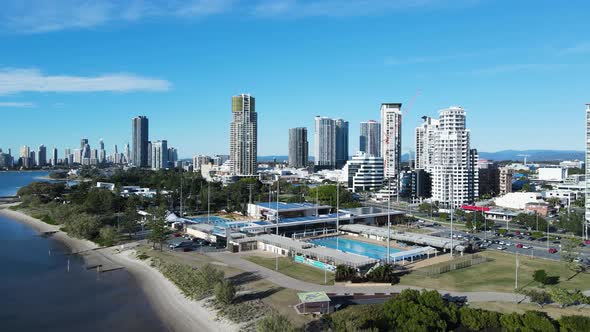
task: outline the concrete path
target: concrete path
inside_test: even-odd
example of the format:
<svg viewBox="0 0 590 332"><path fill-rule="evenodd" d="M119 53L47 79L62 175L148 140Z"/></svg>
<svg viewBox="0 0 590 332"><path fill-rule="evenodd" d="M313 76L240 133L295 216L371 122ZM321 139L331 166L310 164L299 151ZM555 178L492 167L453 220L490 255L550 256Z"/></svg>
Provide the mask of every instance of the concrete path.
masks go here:
<svg viewBox="0 0 590 332"><path fill-rule="evenodd" d="M237 268L246 272L250 272L279 286L296 290L305 291L323 291L327 293L335 293L339 294L350 293L365 293L369 294L378 293L398 293L405 289L415 289L420 290L424 288L420 287L400 285L384 286L332 286L320 285L299 280L293 278L243 259L240 254L221 252L216 253L209 253L207 255L228 265ZM458 292L442 290L436 290L443 295L448 294L452 296L462 297L466 297L469 302L510 302L514 303L529 302L525 296L519 294L495 292Z"/></svg>

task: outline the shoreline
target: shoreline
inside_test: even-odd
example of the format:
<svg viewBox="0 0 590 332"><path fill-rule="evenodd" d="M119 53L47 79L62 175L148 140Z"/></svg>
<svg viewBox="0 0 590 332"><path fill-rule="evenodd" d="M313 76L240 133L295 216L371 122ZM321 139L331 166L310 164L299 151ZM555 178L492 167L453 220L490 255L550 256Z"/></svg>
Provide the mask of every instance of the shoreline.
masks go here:
<svg viewBox="0 0 590 332"><path fill-rule="evenodd" d="M151 307L162 323L170 331L179 332L200 330L209 331L238 331L240 326L223 319L217 320L217 313L204 307L203 301L193 301L186 298L175 285L147 262L135 258L135 250L130 247L126 248L121 246L101 249L98 245L88 240L74 238L61 231L59 226L47 224L22 212L6 209L7 205L0 205L0 215L26 225L39 233L48 232L57 232L48 238L54 239L62 243L74 253L85 252L81 255L86 262L116 264L124 268L133 278L148 300Z"/></svg>

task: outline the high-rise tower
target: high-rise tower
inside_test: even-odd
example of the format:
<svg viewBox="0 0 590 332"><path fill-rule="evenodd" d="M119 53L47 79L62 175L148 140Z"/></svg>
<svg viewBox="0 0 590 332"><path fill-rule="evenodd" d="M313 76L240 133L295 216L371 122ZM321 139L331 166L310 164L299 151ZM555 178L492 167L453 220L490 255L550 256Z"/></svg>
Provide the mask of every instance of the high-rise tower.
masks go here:
<svg viewBox="0 0 590 332"><path fill-rule="evenodd" d="M303 127L289 129L289 167L302 168L307 167L308 161L308 153L309 155L308 147L307 132L307 128Z"/></svg>
<svg viewBox="0 0 590 332"><path fill-rule="evenodd" d="M391 183L396 185L392 189L397 190L397 180L401 171L401 158L402 122L401 103L383 103L381 106L381 155L384 161L384 167L385 177L389 179L395 179L395 181Z"/></svg>
<svg viewBox="0 0 590 332"><path fill-rule="evenodd" d="M133 164L137 167L146 167L150 166L148 160L148 152L149 130L149 122L147 116L139 116L132 119L132 155L131 160Z"/></svg>
<svg viewBox="0 0 590 332"><path fill-rule="evenodd" d="M232 119L230 127L230 158L232 162L232 173L235 175L253 175L257 173L257 114L255 108L255 98L248 94L242 94L232 97Z"/></svg>
<svg viewBox="0 0 590 332"><path fill-rule="evenodd" d="M360 125L359 150L364 153L370 156L377 157L381 157L381 125L378 121L370 120L365 122L361 122Z"/></svg>

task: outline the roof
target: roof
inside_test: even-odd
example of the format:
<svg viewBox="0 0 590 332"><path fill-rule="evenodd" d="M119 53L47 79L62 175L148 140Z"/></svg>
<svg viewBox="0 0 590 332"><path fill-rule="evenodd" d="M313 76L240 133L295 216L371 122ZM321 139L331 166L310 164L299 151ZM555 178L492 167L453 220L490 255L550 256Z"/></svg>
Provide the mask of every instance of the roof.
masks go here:
<svg viewBox="0 0 590 332"><path fill-rule="evenodd" d="M319 292L311 292L299 293L297 294L301 303L311 303L324 302L328 302L331 300L330 299L325 292L321 292L317 291Z"/></svg>
<svg viewBox="0 0 590 332"><path fill-rule="evenodd" d="M376 215L386 215L388 214L388 210L383 208L371 206L366 206L368 207L350 208L346 209L342 209L341 211L349 213L355 216L359 216ZM392 209L390 212L392 215L397 214L403 214L404 212Z"/></svg>
<svg viewBox="0 0 590 332"><path fill-rule="evenodd" d="M281 211L286 210L307 210L319 208L328 208L332 206L326 205L319 205L311 203L299 203L269 202L258 202L254 205L271 210L277 210Z"/></svg>

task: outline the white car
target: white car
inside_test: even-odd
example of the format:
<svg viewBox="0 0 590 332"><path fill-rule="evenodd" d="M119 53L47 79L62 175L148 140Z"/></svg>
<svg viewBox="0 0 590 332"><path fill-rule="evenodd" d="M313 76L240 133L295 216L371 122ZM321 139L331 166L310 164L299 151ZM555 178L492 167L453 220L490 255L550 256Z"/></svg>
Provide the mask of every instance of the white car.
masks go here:
<svg viewBox="0 0 590 332"><path fill-rule="evenodd" d="M506 247L500 246L499 247L498 245L497 250L506 250Z"/></svg>
<svg viewBox="0 0 590 332"><path fill-rule="evenodd" d="M502 245L506 244L502 241L501 240L498 244Z"/></svg>
<svg viewBox="0 0 590 332"><path fill-rule="evenodd" d="M522 249L532 249L532 247L530 246L524 245L523 244Z"/></svg>
<svg viewBox="0 0 590 332"><path fill-rule="evenodd" d="M512 243L508 242L506 242L505 245L508 246L512 246Z"/></svg>

